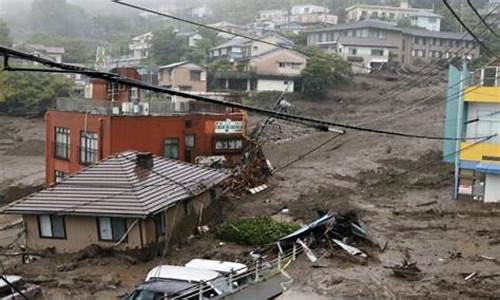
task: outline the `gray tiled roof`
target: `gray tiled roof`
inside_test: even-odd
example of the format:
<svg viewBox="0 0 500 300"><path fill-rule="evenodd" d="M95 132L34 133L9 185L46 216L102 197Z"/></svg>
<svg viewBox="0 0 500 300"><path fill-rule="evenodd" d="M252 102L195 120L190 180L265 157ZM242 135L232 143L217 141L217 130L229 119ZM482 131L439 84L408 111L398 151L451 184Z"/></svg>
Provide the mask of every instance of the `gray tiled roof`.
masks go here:
<svg viewBox="0 0 500 300"><path fill-rule="evenodd" d="M315 30L309 31L310 32L324 32L342 30L356 29L371 28L379 29L402 32L404 34L416 36L427 37L431 37L447 39L468 40L474 40L469 34L458 32L430 31L425 29L405 28L397 27L395 24L378 20L369 19L354 23L340 24L333 26Z"/></svg>
<svg viewBox="0 0 500 300"><path fill-rule="evenodd" d="M153 156L154 165L151 170L135 164L137 152L123 152L111 156L79 172L60 183L28 196L9 205L4 208L3 213L26 214L44 214L107 216L136 217L144 218L177 202L198 195L224 180L230 175L218 170L200 167L189 163Z"/></svg>

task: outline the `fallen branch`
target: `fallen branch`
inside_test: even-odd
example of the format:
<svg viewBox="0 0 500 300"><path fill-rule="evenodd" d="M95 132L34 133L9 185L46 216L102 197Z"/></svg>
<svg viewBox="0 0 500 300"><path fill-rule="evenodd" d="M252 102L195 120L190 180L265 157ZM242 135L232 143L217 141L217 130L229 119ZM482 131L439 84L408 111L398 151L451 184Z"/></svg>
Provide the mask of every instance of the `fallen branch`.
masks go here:
<svg viewBox="0 0 500 300"><path fill-rule="evenodd" d="M433 200L433 201L426 202L418 204L415 206L418 207L429 206L435 204L439 203L438 202L437 200Z"/></svg>

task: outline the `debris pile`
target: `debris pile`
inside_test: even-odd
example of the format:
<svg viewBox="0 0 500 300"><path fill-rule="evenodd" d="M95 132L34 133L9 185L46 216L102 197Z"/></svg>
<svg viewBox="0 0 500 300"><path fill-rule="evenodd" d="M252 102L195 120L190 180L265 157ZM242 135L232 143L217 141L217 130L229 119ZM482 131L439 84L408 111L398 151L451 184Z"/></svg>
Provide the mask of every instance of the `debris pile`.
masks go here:
<svg viewBox="0 0 500 300"><path fill-rule="evenodd" d="M421 270L417 267L417 263L415 262L411 262L411 263L405 260L402 264L393 266L391 267L387 266L384 268L392 269L393 273L396 277L402 278L408 280L418 280L422 278L423 274Z"/></svg>
<svg viewBox="0 0 500 300"><path fill-rule="evenodd" d="M365 263L368 256L365 252L352 245L365 243L371 245L375 244L368 237L365 225L359 219L357 215L353 210L345 213L332 213L330 212L313 222L280 239L279 242L280 247L286 248L299 241L306 241L308 245L318 248L321 247L329 249L333 253L340 251L349 255L351 261L358 263Z"/></svg>
<svg viewBox="0 0 500 300"><path fill-rule="evenodd" d="M234 199L239 199L244 192L248 192L255 193L263 190L267 188L267 186L263 187L267 181L267 179L272 173L272 169L260 146L255 144L248 147L249 148L242 159L242 163L233 169L233 175L229 181L224 185L224 194L228 197Z"/></svg>

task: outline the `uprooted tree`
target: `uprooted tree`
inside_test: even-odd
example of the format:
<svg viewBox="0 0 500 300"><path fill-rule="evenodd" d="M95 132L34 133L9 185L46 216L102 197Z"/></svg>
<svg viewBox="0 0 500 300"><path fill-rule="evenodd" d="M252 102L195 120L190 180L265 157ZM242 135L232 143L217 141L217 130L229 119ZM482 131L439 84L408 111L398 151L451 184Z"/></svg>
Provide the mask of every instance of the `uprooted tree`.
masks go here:
<svg viewBox="0 0 500 300"><path fill-rule="evenodd" d="M308 54L309 58L308 58L306 67L302 71L302 75L304 83L304 93L309 96L317 97L324 96L329 88L333 86L335 82L345 80L351 78L352 72L350 65L338 55L324 52L318 48L312 47L306 47L300 52Z"/></svg>

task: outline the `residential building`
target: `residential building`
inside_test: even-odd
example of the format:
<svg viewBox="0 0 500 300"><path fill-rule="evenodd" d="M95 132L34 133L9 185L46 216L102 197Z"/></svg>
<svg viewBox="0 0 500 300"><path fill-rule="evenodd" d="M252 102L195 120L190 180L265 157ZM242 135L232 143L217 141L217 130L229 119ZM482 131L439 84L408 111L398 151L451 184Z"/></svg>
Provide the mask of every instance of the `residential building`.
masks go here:
<svg viewBox="0 0 500 300"><path fill-rule="evenodd" d="M344 37L371 40L371 42L378 40L387 45L391 46L389 50L389 60L405 64L411 64L419 62L427 62L439 59L448 59L459 56L467 55L474 59L479 56L479 47L476 41L468 34L463 33L431 31L423 29L405 28L400 28L391 23L375 20L366 20L348 24L340 24L325 28L313 30L307 32L307 45L316 45L328 51L336 50L339 48L336 44L340 38ZM347 51L357 51L353 45L353 50ZM374 48L378 45L373 44ZM370 63L363 62L365 65Z"/></svg>
<svg viewBox="0 0 500 300"><path fill-rule="evenodd" d="M197 157L218 155L226 158L229 163L239 161L246 145L246 113L239 110L227 109L223 106L191 101L176 103L171 100L153 100L141 101L142 93L124 85L117 85L94 79L91 91L92 99L71 98L67 99L57 99L55 109L46 112L46 183L49 185L61 180L70 174L77 172L103 158L118 152L129 150L148 152L161 156L190 162L194 162ZM127 73L132 74L129 69L113 71L122 75ZM228 124L233 124L230 130L224 130Z"/></svg>
<svg viewBox="0 0 500 300"><path fill-rule="evenodd" d="M3 213L22 215L25 228L26 247L31 250L43 250L51 247L58 253L66 253L77 252L93 244L106 248L112 248L120 250L147 250L163 248L166 244L182 240L194 232L195 227L206 223L215 212L214 206L220 190L217 186L229 176L222 171L200 167L191 164L146 153L128 151L111 155L56 184L21 199L3 208Z"/></svg>
<svg viewBox="0 0 500 300"><path fill-rule="evenodd" d="M55 62L60 63L63 61L63 56L65 52L65 51L64 47L57 47L47 46L40 44L21 44L23 45L16 46L33 55L34 55L47 59L51 60Z"/></svg>
<svg viewBox="0 0 500 300"><path fill-rule="evenodd" d="M368 73L372 70L377 70L381 68L383 64L389 62L389 53L398 48L398 45L392 44L390 41L373 38L374 39L367 39L352 37L340 37L333 45L334 47L333 52L337 53L347 61L353 63L352 68L354 73Z"/></svg>
<svg viewBox="0 0 500 300"><path fill-rule="evenodd" d="M214 61L214 60L223 59L233 61L247 57L261 54L279 47L267 43L270 43L280 45L292 48L294 43L290 40L282 36L275 33L266 33L258 39L266 42L255 41L240 37L236 37L222 44L215 47L210 50L209 60Z"/></svg>
<svg viewBox="0 0 500 300"><path fill-rule="evenodd" d="M242 26L231 23L229 22L223 21L221 22L213 23L208 25L208 26L213 27L234 33L244 33L246 29ZM225 39L229 39L234 37L234 35L227 33L223 32L219 32L217 36Z"/></svg>
<svg viewBox="0 0 500 300"><path fill-rule="evenodd" d="M337 24L339 18L335 15L329 14L330 11L327 7L309 4L304 4L302 5L295 5L291 7L288 23L294 23L310 27L310 26L319 25L329 24L330 25Z"/></svg>
<svg viewBox="0 0 500 300"><path fill-rule="evenodd" d="M196 31L192 31L190 32L177 32L177 34L176 35L185 39L188 46L191 47L196 47L198 42L204 38Z"/></svg>
<svg viewBox="0 0 500 300"><path fill-rule="evenodd" d="M322 6L310 4L303 4L299 5L293 5L291 8L291 15L294 16L302 15L315 14L327 14L330 12L329 8Z"/></svg>
<svg viewBox="0 0 500 300"><path fill-rule="evenodd" d="M254 55L245 57L236 61L235 70L227 72L217 72L213 75L215 80L215 89L222 90L255 91L273 91L292 92L297 89L294 83L300 79L302 70L306 65L307 57L295 51L281 48L275 48L264 52L260 52Z"/></svg>
<svg viewBox="0 0 500 300"><path fill-rule="evenodd" d="M257 21L259 22L266 21L270 21L272 22L278 26L286 24L288 21L289 14L288 10L282 9L273 9L271 10L262 10L258 12L258 16Z"/></svg>
<svg viewBox="0 0 500 300"><path fill-rule="evenodd" d="M192 17L203 18L208 18L212 16L213 16L213 9L207 5L201 5L203 6L194 7L190 8L190 14Z"/></svg>
<svg viewBox="0 0 500 300"><path fill-rule="evenodd" d="M132 53L132 56L137 59L146 59L148 58L150 53L151 43L153 37L153 33L152 32L148 32L132 38L130 43L129 44L129 49Z"/></svg>
<svg viewBox="0 0 500 300"><path fill-rule="evenodd" d="M487 202L500 203L500 137L496 136L500 131L500 66L496 65L489 66L470 74L465 64L461 67L450 65L448 85L448 95L445 125L445 135L451 137L458 137L456 141L449 140L444 142L443 147L444 160L455 164L455 183L454 194L455 198L465 198ZM482 139L479 137L492 137Z"/></svg>
<svg viewBox="0 0 500 300"><path fill-rule="evenodd" d="M404 20L408 20L411 25L420 27L432 31L440 31L440 27L442 16L434 13L432 9L418 9L409 7L407 2L402 2L401 6L399 7L377 5L357 4L346 8L347 18L348 22L356 22L368 19L375 19L392 22L398 22Z"/></svg>
<svg viewBox="0 0 500 300"><path fill-rule="evenodd" d="M206 68L200 65L192 63L188 61L183 61L164 66L160 66L158 75L159 81L159 85L171 88L176 88L180 90L188 91L207 92L207 75Z"/></svg>

